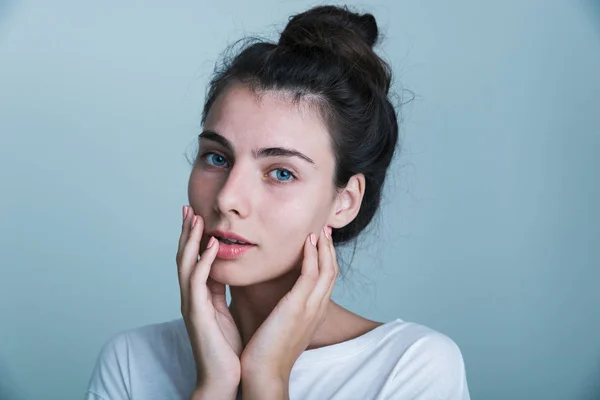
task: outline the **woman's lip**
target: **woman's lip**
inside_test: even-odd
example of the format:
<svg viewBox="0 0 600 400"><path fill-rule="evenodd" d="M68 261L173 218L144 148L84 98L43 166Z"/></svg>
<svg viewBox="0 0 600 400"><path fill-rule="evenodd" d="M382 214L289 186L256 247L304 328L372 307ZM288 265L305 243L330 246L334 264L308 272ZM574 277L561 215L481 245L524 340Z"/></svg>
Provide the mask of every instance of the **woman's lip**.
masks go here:
<svg viewBox="0 0 600 400"><path fill-rule="evenodd" d="M239 242L242 242L249 245L253 245L254 244L247 239L243 237L232 232L228 232L217 230L215 231L214 231L206 233L210 236L215 236L221 238L235 240Z"/></svg>
<svg viewBox="0 0 600 400"><path fill-rule="evenodd" d="M219 246L216 258L227 259L233 259L237 258L241 256L249 250L256 246L255 245L247 244L226 244L219 240L218 246Z"/></svg>

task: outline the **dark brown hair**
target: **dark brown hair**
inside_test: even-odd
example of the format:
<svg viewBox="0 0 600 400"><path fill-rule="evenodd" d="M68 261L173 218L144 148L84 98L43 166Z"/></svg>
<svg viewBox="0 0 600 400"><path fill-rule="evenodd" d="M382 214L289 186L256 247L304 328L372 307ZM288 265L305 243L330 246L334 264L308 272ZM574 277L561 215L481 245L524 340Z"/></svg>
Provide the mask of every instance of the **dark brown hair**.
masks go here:
<svg viewBox="0 0 600 400"><path fill-rule="evenodd" d="M202 115L202 125L214 101L231 82L242 82L256 92L269 91L283 91L292 93L294 101L298 102L310 94L310 102L317 98L319 109L331 134L336 163L334 183L339 189L345 187L350 177L358 173L364 174L366 182L364 197L358 214L354 220L342 228L333 230L332 236L335 243L344 243L356 238L370 223L379 207L386 173L394 154L398 139L398 125L396 112L388 97L392 77L390 67L372 50L379 36L376 20L372 14L360 14L349 11L347 7L327 6L318 6L290 18L277 43L260 41L248 44L233 56L225 59L216 69L210 83Z"/></svg>

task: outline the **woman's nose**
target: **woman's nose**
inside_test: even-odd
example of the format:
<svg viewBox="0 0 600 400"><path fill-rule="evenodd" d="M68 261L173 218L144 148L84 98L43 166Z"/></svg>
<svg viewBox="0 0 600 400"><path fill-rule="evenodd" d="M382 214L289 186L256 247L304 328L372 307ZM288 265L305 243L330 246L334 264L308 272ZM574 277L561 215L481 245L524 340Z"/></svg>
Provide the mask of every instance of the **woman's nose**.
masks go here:
<svg viewBox="0 0 600 400"><path fill-rule="evenodd" d="M235 164L231 169L224 182L217 196L216 207L221 214L233 214L243 218L249 214L250 208L250 197L252 193L252 176L248 168L243 168L243 165Z"/></svg>

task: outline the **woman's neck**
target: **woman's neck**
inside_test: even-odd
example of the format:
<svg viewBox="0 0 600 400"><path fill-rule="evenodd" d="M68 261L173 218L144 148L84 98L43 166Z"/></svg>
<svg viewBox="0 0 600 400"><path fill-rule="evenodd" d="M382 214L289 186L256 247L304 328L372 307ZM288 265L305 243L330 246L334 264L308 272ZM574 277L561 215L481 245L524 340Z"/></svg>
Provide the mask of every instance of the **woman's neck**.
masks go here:
<svg viewBox="0 0 600 400"><path fill-rule="evenodd" d="M230 286L231 300L229 308L240 332L242 339L243 347L247 344L252 336L280 301L293 287L300 274L299 270L293 269L292 271L276 279L270 281L248 286Z"/></svg>
<svg viewBox="0 0 600 400"><path fill-rule="evenodd" d="M231 300L229 308L241 334L243 348L247 345L251 338L279 302L293 287L300 274L299 270L294 269L289 273L274 280L250 286L238 287L230 286ZM317 348L352 339L373 329L383 323L364 318L340 306L330 299L324 321L315 332L307 349Z"/></svg>

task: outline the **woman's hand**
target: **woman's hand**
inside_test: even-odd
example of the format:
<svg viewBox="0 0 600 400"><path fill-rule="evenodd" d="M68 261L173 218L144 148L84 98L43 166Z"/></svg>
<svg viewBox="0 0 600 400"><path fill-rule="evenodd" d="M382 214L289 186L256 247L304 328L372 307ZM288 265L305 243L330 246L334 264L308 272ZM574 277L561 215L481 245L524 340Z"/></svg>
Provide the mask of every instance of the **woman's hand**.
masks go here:
<svg viewBox="0 0 600 400"><path fill-rule="evenodd" d="M242 348L241 336L226 303L225 286L208 277L220 243L212 236L198 262L198 257L204 226L203 219L195 214L191 206L184 210L183 226L176 258L181 296L181 311L188 334L196 363L197 379L196 393L219 393L219 398L235 398L241 377L240 355Z"/></svg>
<svg viewBox="0 0 600 400"><path fill-rule="evenodd" d="M308 346L315 332L324 319L339 269L329 227L325 227L319 236L318 242L312 233L306 240L304 246L304 257L300 276L291 290L280 301L249 341L241 355L242 381L242 391L244 398L258 398L262 399L277 398L288 398L288 386L291 370L297 359Z"/></svg>

